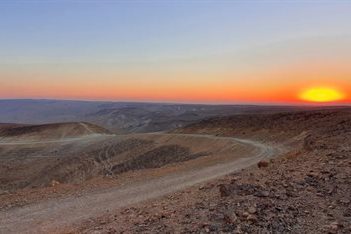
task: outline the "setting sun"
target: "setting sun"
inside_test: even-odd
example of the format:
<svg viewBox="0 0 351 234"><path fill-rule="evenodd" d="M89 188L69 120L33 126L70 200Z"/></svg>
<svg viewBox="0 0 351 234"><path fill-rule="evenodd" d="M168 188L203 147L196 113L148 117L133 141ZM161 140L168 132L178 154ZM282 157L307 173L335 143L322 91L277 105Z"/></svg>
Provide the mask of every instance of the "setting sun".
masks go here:
<svg viewBox="0 0 351 234"><path fill-rule="evenodd" d="M300 99L307 101L316 102L330 102L343 100L345 98L345 94L337 89L324 87L314 87L316 88L312 88L305 90L299 95Z"/></svg>

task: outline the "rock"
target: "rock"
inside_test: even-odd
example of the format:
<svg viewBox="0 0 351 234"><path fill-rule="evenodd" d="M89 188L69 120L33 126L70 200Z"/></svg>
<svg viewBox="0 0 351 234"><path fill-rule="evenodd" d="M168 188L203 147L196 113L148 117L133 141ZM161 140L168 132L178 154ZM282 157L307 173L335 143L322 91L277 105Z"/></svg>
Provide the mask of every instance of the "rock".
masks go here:
<svg viewBox="0 0 351 234"><path fill-rule="evenodd" d="M52 180L51 183L51 187L55 187L60 184L60 182L55 180Z"/></svg>
<svg viewBox="0 0 351 234"><path fill-rule="evenodd" d="M1 190L0 188L0 195L5 195L9 194L9 192L5 190Z"/></svg>
<svg viewBox="0 0 351 234"><path fill-rule="evenodd" d="M336 221L335 221L330 224L326 226L326 228L329 232L330 233L337 233L341 226L340 223L339 223Z"/></svg>
<svg viewBox="0 0 351 234"><path fill-rule="evenodd" d="M94 227L94 231L95 230L93 233L95 234L102 233L97 230L101 230L104 228L100 227Z"/></svg>
<svg viewBox="0 0 351 234"><path fill-rule="evenodd" d="M240 234L244 233L242 230L240 225L238 225L235 229L233 233L236 234Z"/></svg>
<svg viewBox="0 0 351 234"><path fill-rule="evenodd" d="M107 222L104 220L102 220L98 223L101 225L105 225Z"/></svg>
<svg viewBox="0 0 351 234"><path fill-rule="evenodd" d="M257 197L268 197L270 195L269 191L257 191L254 195Z"/></svg>
<svg viewBox="0 0 351 234"><path fill-rule="evenodd" d="M228 214L224 214L224 219L226 223L235 223L237 221L237 217L235 213L226 213Z"/></svg>
<svg viewBox="0 0 351 234"><path fill-rule="evenodd" d="M255 214L257 212L256 208L252 206L253 207L249 207L248 212L251 214Z"/></svg>
<svg viewBox="0 0 351 234"><path fill-rule="evenodd" d="M307 176L311 177L315 177L318 178L319 176L319 174L317 172L311 171L308 173L307 172Z"/></svg>
<svg viewBox="0 0 351 234"><path fill-rule="evenodd" d="M260 168L263 168L268 167L269 163L269 162L262 160L260 161L259 161L257 165L259 169Z"/></svg>
<svg viewBox="0 0 351 234"><path fill-rule="evenodd" d="M343 198L339 200L340 203L346 205L350 204L350 200L345 198Z"/></svg>
<svg viewBox="0 0 351 234"><path fill-rule="evenodd" d="M343 216L346 217L351 217L351 208L346 209L343 213Z"/></svg>
<svg viewBox="0 0 351 234"><path fill-rule="evenodd" d="M255 215L249 214L246 219L251 222L257 222L257 217Z"/></svg>
<svg viewBox="0 0 351 234"><path fill-rule="evenodd" d="M238 180L239 182L240 177L236 176L231 179L231 184L235 184Z"/></svg>
<svg viewBox="0 0 351 234"><path fill-rule="evenodd" d="M247 212L243 212L242 215L243 217L247 218L250 214Z"/></svg>
<svg viewBox="0 0 351 234"><path fill-rule="evenodd" d="M219 187L220 196L223 197L228 197L230 194L230 192L226 185L222 184L221 184L217 187Z"/></svg>

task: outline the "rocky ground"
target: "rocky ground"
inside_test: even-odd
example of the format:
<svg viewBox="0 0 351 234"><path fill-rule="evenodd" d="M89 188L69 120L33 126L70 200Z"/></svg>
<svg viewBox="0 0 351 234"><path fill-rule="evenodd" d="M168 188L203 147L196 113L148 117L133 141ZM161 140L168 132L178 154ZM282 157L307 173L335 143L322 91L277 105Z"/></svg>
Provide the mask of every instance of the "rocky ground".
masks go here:
<svg viewBox="0 0 351 234"><path fill-rule="evenodd" d="M226 136L231 135L252 137L273 143L282 142L291 147L291 151L281 157L261 162L258 165L213 181L193 187L157 200L150 201L134 206L111 212L96 219L86 221L77 228L66 230L67 232L96 233L257 233L351 233L351 117L350 110L337 111L305 112L298 113L250 116L245 118L240 116L207 120L177 131L192 133L206 133Z"/></svg>

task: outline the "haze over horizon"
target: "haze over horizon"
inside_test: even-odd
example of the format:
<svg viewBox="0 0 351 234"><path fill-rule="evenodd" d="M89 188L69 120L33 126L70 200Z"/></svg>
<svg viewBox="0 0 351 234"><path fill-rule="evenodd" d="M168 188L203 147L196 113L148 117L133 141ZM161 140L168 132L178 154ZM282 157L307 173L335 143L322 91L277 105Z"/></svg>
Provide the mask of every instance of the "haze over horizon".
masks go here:
<svg viewBox="0 0 351 234"><path fill-rule="evenodd" d="M351 103L351 27L351 2L341 1L300 1L296 2L256 1L114 1L68 1L54 2L32 1L5 1L0 2L0 29L2 33L0 40L0 99L66 99L150 102L254 104L304 104L315 103L345 105Z"/></svg>

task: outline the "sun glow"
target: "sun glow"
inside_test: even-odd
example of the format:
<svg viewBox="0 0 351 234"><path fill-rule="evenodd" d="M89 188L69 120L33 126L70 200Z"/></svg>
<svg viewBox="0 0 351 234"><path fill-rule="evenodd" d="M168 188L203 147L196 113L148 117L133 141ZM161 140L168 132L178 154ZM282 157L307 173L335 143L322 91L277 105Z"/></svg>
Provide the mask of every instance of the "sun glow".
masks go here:
<svg viewBox="0 0 351 234"><path fill-rule="evenodd" d="M316 88L312 88L302 91L299 96L302 100L306 101L315 102L330 102L343 100L345 98L345 94L342 92L334 88L322 87L314 87Z"/></svg>

